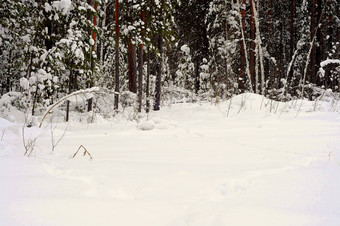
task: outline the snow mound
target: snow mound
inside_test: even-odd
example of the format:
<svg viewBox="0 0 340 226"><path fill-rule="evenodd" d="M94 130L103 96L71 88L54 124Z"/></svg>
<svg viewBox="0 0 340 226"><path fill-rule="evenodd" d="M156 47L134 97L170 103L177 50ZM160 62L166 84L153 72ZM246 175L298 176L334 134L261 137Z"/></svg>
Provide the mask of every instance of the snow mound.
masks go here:
<svg viewBox="0 0 340 226"><path fill-rule="evenodd" d="M139 122L138 129L143 130L151 130L155 128L155 125L153 121L142 121L140 124Z"/></svg>
<svg viewBox="0 0 340 226"><path fill-rule="evenodd" d="M12 123L9 121L3 118L0 118L0 129L12 126Z"/></svg>

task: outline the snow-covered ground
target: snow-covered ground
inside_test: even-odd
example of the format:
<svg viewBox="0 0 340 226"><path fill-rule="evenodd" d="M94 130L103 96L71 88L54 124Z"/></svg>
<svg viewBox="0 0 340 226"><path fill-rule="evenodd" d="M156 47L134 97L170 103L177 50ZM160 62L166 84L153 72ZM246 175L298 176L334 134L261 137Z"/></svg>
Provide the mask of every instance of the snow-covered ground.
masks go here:
<svg viewBox="0 0 340 226"><path fill-rule="evenodd" d="M239 95L232 99L231 108L228 113L229 101L216 104L205 103L179 104L163 107L162 111L150 113L149 121L139 122L117 119L107 122L102 121L91 124L71 122L65 136L52 153L49 126L41 130L35 127L27 128L24 133L39 135L32 157L25 157L21 136L22 124L0 119L0 225L59 225L176 226L275 225L322 225L333 226L340 224L340 121L339 106L333 102L304 102L299 110L301 101L277 104L256 95ZM57 139L64 131L65 123L58 123L54 135ZM72 159L80 144L94 157L83 156L83 149Z"/></svg>

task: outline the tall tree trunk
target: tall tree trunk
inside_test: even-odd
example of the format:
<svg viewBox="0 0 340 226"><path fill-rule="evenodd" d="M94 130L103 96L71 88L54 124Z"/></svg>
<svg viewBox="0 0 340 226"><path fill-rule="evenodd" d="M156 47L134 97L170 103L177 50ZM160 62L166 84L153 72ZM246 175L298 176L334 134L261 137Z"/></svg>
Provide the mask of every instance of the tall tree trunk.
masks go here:
<svg viewBox="0 0 340 226"><path fill-rule="evenodd" d="M313 40L313 38L317 29L317 12L316 8L317 2L319 0L312 0L311 5L311 21L310 32L311 40ZM316 66L315 68L316 62L316 47L314 44L311 51L310 60L310 81L313 83L317 82L316 81Z"/></svg>
<svg viewBox="0 0 340 226"><path fill-rule="evenodd" d="M103 30L106 26L107 10L107 3L105 0L103 4L103 8L104 14L102 20L100 21L101 27ZM101 66L105 65L104 64L104 43L102 39L100 42L100 43L99 59L100 59L99 61Z"/></svg>
<svg viewBox="0 0 340 226"><path fill-rule="evenodd" d="M150 107L150 52L148 48L147 53L147 66L146 83L146 112L149 113Z"/></svg>
<svg viewBox="0 0 340 226"><path fill-rule="evenodd" d="M160 110L160 106L161 90L162 73L163 69L163 27L162 29L163 21L163 12L164 0L162 0L161 8L160 13L161 17L160 22L160 24L158 28L159 29L158 42L159 57L157 63L157 72L155 88L155 98L154 109L155 111Z"/></svg>
<svg viewBox="0 0 340 226"><path fill-rule="evenodd" d="M242 7L240 4L239 0L237 0L237 3L240 8L239 11L239 21L241 28L241 38L243 49L245 51L243 51L245 63L246 63L245 68L247 76L247 80L246 80L249 87L249 91L252 92L253 92L251 81L251 76L250 72L249 67L248 55L246 50L245 31L245 0L242 0Z"/></svg>
<svg viewBox="0 0 340 226"><path fill-rule="evenodd" d="M155 111L160 110L160 105L161 89L161 85L163 66L163 38L161 33L160 32L158 39L158 43L159 55L160 55L157 62L157 72L155 88L155 100L154 109Z"/></svg>
<svg viewBox="0 0 340 226"><path fill-rule="evenodd" d="M143 57L143 40L140 44L139 49L139 60L138 67L139 71L138 76L138 112L141 112L142 106L142 100L143 92L142 94L143 88L143 66L144 62ZM145 14L144 9L142 6L141 13L141 19L144 23L145 21ZM142 30L141 33L142 41L144 37L144 30Z"/></svg>
<svg viewBox="0 0 340 226"><path fill-rule="evenodd" d="M49 18L48 14L45 9L43 12L43 13L45 17L44 19L45 27L47 28L47 32L48 36L45 40L45 46L47 50L50 50L52 48L53 44L52 39L51 41L52 29L52 24L50 19ZM46 1L51 5L51 0Z"/></svg>
<svg viewBox="0 0 340 226"><path fill-rule="evenodd" d="M246 51L244 43L243 36L240 41L240 72L239 87L242 93L243 92L244 92L246 85L245 87L246 81L246 60L246 56L245 51ZM245 29L245 12L246 14L245 5L245 0L241 0L242 7L241 10L241 25L242 33L244 33Z"/></svg>
<svg viewBox="0 0 340 226"><path fill-rule="evenodd" d="M89 84L88 85L89 87L93 87L94 85L94 63L93 52L97 51L96 50L96 34L94 30L92 30L92 38L94 42L93 47L92 45L91 62L91 71L92 73ZM88 112L92 110L93 99L92 96L89 100L88 98ZM96 27L97 25L97 17L95 16L93 16L93 26ZM94 10L97 11L97 3L95 0L94 5Z"/></svg>
<svg viewBox="0 0 340 226"><path fill-rule="evenodd" d="M317 30L317 41L316 50L315 69L315 80L313 83L317 84L319 86L323 85L321 83L320 78L318 75L318 73L321 61L322 61L324 52L323 49L324 42L323 39L322 28L320 27ZM321 25L322 21L321 22L322 12L322 0L317 0L317 26L322 26Z"/></svg>
<svg viewBox="0 0 340 226"><path fill-rule="evenodd" d="M329 1L328 10L329 13L328 18L328 26L327 24L328 29L327 31L328 33L327 50L329 53L332 49L333 45L333 22L334 24L333 11L334 6L333 4L333 0L331 0ZM330 71L328 70L326 70L325 78L326 80L326 87L330 87L333 91L336 85L335 80L330 77L332 76Z"/></svg>
<svg viewBox="0 0 340 226"><path fill-rule="evenodd" d="M119 4L118 0L115 0L115 93L116 91L115 96L114 108L116 112L118 111L119 101L119 60Z"/></svg>
<svg viewBox="0 0 340 226"><path fill-rule="evenodd" d="M267 50L270 56L271 56L272 52L272 47L271 49L272 43L272 37L271 39L272 33L272 26L273 8L273 0L269 0L268 3L268 18L266 22L266 32L265 30L266 36L266 40ZM273 88L273 81L274 73L271 73L275 71L273 70L272 70L269 57L265 59L265 67L264 65L265 75L266 79L268 79L268 87Z"/></svg>
<svg viewBox="0 0 340 226"><path fill-rule="evenodd" d="M253 91L257 93L258 87L257 89L258 84L256 84L255 73L255 50L256 46L255 39L255 26L254 9L253 4L254 4L253 0L250 0L251 15L250 18L250 50L249 67L251 78L251 82Z"/></svg>
<svg viewBox="0 0 340 226"><path fill-rule="evenodd" d="M128 68L129 86L129 91L135 93L137 92L136 77L136 48L134 44L132 42L131 37L129 37L128 46Z"/></svg>
<svg viewBox="0 0 340 226"><path fill-rule="evenodd" d="M296 0L291 0L290 9L290 58L293 58L295 50L296 42L296 31L295 27L296 9ZM289 73L289 78L292 79L294 73L294 69L292 66Z"/></svg>
<svg viewBox="0 0 340 226"><path fill-rule="evenodd" d="M259 80L258 75L258 63L260 67L261 77L261 94L264 95L265 90L265 86L264 67L263 55L262 42L260 32L260 27L258 10L256 8L254 3L253 5L253 9L255 22L256 28L256 52L256 78L257 84ZM259 4L257 4L257 8L259 8ZM256 1L254 0L253 0L254 2Z"/></svg>

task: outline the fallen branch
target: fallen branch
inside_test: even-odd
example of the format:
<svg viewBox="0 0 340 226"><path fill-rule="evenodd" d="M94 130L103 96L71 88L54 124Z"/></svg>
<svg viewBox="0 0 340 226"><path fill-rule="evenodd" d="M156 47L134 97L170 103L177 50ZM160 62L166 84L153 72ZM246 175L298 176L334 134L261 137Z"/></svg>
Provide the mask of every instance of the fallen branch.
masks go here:
<svg viewBox="0 0 340 226"><path fill-rule="evenodd" d="M73 156L74 159L75 157L81 148L83 148L84 152L83 156L85 156L87 153L90 157L91 160L93 157L91 155L83 145L80 145L80 146L76 152Z"/></svg>
<svg viewBox="0 0 340 226"><path fill-rule="evenodd" d="M114 94L118 94L119 96L119 93L112 91L109 90L105 88L97 87L93 87L93 88L82 90L76 91L60 99L55 103L48 107L40 123L39 128L41 128L42 124L46 117L51 111L54 108L58 106L64 102L65 101L70 99L71 97L83 94L90 93L97 93Z"/></svg>

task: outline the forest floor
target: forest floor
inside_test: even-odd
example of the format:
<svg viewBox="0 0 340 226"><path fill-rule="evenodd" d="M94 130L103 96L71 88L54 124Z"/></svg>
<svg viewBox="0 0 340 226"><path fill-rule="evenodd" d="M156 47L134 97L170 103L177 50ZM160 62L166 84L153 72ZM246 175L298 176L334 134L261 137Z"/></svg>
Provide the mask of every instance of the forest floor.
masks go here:
<svg viewBox="0 0 340 226"><path fill-rule="evenodd" d="M26 129L27 136L39 136L32 157L25 157L21 134L21 123L0 119L0 225L60 225L175 226L194 226L257 225L261 226L340 225L340 114L336 102L300 102L276 103L255 95L248 94L233 97L229 113L229 100L218 104L204 103L183 103L163 107L161 111L149 113L148 122L139 122L117 119L86 124L73 121L68 126L65 136L52 153L49 127L40 130L35 127ZM58 138L64 131L66 123L58 123L54 135ZM84 146L94 159L83 155L83 149L72 159L80 144Z"/></svg>

